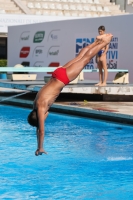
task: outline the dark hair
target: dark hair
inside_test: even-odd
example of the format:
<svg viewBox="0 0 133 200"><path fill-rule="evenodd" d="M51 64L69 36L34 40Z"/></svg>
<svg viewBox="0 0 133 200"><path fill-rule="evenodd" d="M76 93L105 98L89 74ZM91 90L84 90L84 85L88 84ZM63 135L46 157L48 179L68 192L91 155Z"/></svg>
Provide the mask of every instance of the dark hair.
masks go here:
<svg viewBox="0 0 133 200"><path fill-rule="evenodd" d="M28 116L27 120L30 125L36 127L38 127L38 123L37 112L38 111L34 110L33 111L32 110Z"/></svg>
<svg viewBox="0 0 133 200"><path fill-rule="evenodd" d="M105 30L105 25L104 27L103 25L99 27L98 30L106 31Z"/></svg>

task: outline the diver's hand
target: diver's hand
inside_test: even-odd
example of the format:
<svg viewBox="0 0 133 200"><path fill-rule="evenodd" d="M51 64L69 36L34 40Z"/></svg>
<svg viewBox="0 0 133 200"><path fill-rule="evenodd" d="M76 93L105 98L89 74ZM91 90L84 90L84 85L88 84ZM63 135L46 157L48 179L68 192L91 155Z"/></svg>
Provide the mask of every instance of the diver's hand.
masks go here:
<svg viewBox="0 0 133 200"><path fill-rule="evenodd" d="M35 152L35 155L38 156L44 154L42 153L47 154L47 153L43 148L39 148L41 149L37 149Z"/></svg>

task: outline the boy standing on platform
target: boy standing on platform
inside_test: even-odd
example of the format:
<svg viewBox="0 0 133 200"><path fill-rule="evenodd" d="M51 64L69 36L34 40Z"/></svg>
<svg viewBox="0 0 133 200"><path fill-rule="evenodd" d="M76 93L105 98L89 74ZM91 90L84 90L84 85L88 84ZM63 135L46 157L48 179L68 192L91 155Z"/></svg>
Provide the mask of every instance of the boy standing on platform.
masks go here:
<svg viewBox="0 0 133 200"><path fill-rule="evenodd" d="M109 48L109 45L106 45L105 47L100 50L96 56L97 68L98 66L99 72L99 83L98 83L94 86L106 86L107 79L108 75L107 66L106 61L107 63L106 59L106 55ZM98 29L99 35L104 35L105 33L105 28L104 26L100 26Z"/></svg>

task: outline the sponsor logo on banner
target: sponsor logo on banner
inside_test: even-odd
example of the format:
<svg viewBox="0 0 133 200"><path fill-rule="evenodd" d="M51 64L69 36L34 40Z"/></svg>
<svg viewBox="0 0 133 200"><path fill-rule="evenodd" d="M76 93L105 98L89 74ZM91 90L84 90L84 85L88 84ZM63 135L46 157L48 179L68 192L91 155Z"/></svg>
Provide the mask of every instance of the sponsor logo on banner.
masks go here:
<svg viewBox="0 0 133 200"><path fill-rule="evenodd" d="M51 46L48 51L47 56L57 56L59 53L59 46Z"/></svg>
<svg viewBox="0 0 133 200"><path fill-rule="evenodd" d="M44 62L42 61L36 61L33 66L36 67L44 67Z"/></svg>
<svg viewBox="0 0 133 200"><path fill-rule="evenodd" d="M44 48L44 46L38 46L34 49L33 53L33 57L36 56L36 57L40 56L43 52Z"/></svg>
<svg viewBox="0 0 133 200"><path fill-rule="evenodd" d="M28 57L28 56L30 52L30 47L23 47L20 52L20 58L24 58Z"/></svg>
<svg viewBox="0 0 133 200"><path fill-rule="evenodd" d="M21 64L26 67L29 66L30 66L30 62L27 61L23 61Z"/></svg>
<svg viewBox="0 0 133 200"><path fill-rule="evenodd" d="M45 31L40 31L36 32L33 39L33 43L41 43L43 40L45 35Z"/></svg>
<svg viewBox="0 0 133 200"><path fill-rule="evenodd" d="M59 67L60 65L60 63L58 62L52 62L47 66L50 67ZM47 74L52 74L52 72L47 72Z"/></svg>
<svg viewBox="0 0 133 200"><path fill-rule="evenodd" d="M48 41L57 41L59 37L59 35L60 29L56 29L58 30L53 30L49 33L48 37Z"/></svg>
<svg viewBox="0 0 133 200"><path fill-rule="evenodd" d="M107 68L110 69L117 69L118 67L118 45L119 47L118 42L118 37L113 37L109 45L109 49L107 53Z"/></svg>
<svg viewBox="0 0 133 200"><path fill-rule="evenodd" d="M26 32L22 32L22 34L20 36L20 41L28 41L30 37L30 31L24 31Z"/></svg>
<svg viewBox="0 0 133 200"><path fill-rule="evenodd" d="M78 55L81 50L81 49L94 42L95 38L77 38L76 41L76 57ZM95 64L94 57L85 67L85 69L94 69L95 68Z"/></svg>

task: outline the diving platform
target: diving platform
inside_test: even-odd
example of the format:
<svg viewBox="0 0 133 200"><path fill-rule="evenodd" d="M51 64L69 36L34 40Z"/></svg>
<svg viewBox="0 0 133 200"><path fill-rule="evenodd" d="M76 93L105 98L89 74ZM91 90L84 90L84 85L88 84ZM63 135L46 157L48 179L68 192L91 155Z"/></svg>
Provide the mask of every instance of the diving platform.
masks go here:
<svg viewBox="0 0 133 200"><path fill-rule="evenodd" d="M87 95L92 94L119 95L133 95L133 84L129 84L128 77L129 74L127 69L108 69L108 72L113 72L117 73L116 78L112 81L114 82L108 82L106 86L102 87L98 86L95 86L96 82L97 81L85 80L83 79L85 78L79 79L75 82L71 82L67 85L65 86L61 92L61 93L74 94L85 94ZM4 80L0 79L0 87L13 89L24 90L34 92L38 92L46 83L45 81L33 80L23 80L13 81L10 79L6 79ZM32 73L37 73L52 72L56 69L58 68L54 67L24 67L21 65L16 65L16 67L0 67L0 72L5 72L20 76L27 75L32 75ZM98 72L98 69L83 69L82 72L87 72L89 73ZM29 74L24 74L24 73L28 73ZM117 76L117 75L121 75L122 76Z"/></svg>
<svg viewBox="0 0 133 200"><path fill-rule="evenodd" d="M81 81L77 81L79 82L76 84L70 84L65 86L61 92L61 93L65 93L82 94L98 94L115 95L133 95L133 84L113 84L112 82L108 82L106 86L102 87L98 86L95 86L96 82L97 81L92 81L85 80ZM37 81L19 81L3 80L1 78L0 83L0 87L5 88L16 89L21 90L25 90L33 92L38 92L46 83L43 81L35 80Z"/></svg>

